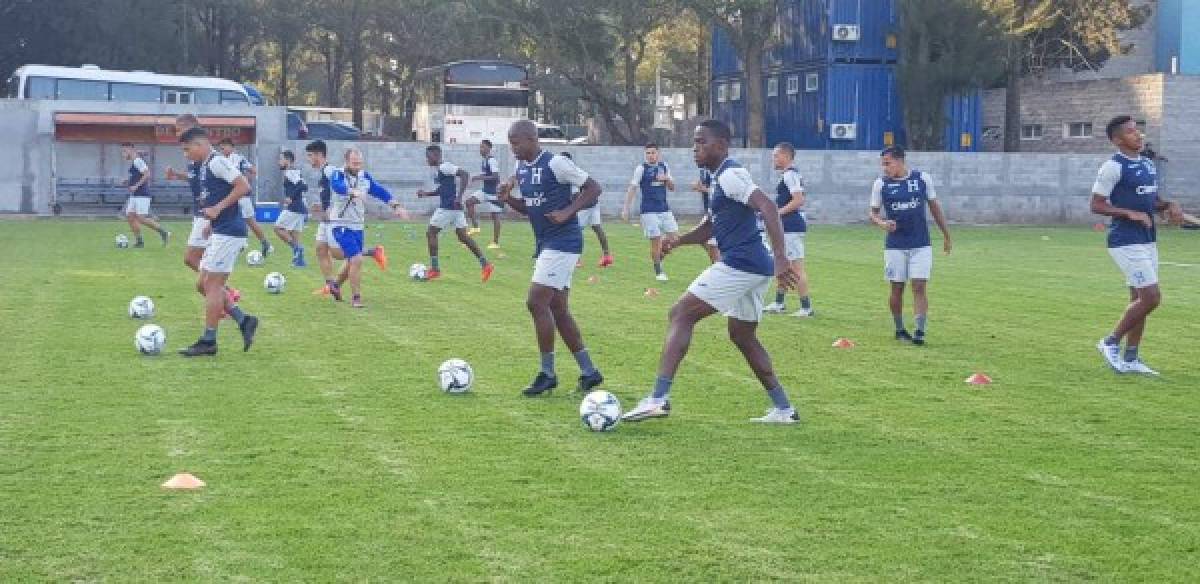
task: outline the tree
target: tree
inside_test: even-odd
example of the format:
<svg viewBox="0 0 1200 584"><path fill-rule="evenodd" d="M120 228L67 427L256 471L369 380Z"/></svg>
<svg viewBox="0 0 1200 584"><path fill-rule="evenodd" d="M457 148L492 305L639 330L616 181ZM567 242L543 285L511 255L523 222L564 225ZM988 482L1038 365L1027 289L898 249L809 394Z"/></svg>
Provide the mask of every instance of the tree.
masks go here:
<svg viewBox="0 0 1200 584"><path fill-rule="evenodd" d="M279 78L276 95L278 104L285 105L289 103L292 61L304 39L304 32L308 26L305 11L306 5L294 0L258 0L257 8L261 13L265 37L275 44L279 70Z"/></svg>
<svg viewBox="0 0 1200 584"><path fill-rule="evenodd" d="M767 49L773 41L780 8L777 0L687 0L686 4L699 15L702 21L711 22L725 30L744 65L746 78L745 89L747 100L747 123L746 134L748 147L765 147L763 68L764 59Z"/></svg>
<svg viewBox="0 0 1200 584"><path fill-rule="evenodd" d="M1119 32L1140 27L1152 11L1150 6L1133 7L1130 0L981 0L984 7L996 17L1008 37L1008 46L1005 55L1006 86L1005 151L1018 151L1020 147L1021 120L1020 115L1020 81L1023 76L1062 67L1074 70L1098 69L1113 55L1127 53L1131 47L1120 43Z"/></svg>
<svg viewBox="0 0 1200 584"><path fill-rule="evenodd" d="M1005 43L994 19L974 0L908 0L900 5L901 35L900 44L905 50L901 52L898 69L898 79L909 147L923 150L940 150L947 146L942 141L945 126L944 103L948 96L979 88L1001 76L1002 64L994 56L1004 51Z"/></svg>

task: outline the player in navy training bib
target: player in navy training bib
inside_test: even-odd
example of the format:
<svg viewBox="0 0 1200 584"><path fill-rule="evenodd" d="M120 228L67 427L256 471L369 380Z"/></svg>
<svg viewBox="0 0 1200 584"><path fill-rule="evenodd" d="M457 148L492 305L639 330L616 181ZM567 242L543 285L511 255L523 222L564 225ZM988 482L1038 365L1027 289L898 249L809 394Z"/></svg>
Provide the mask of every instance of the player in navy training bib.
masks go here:
<svg viewBox="0 0 1200 584"><path fill-rule="evenodd" d="M953 248L947 224L936 193L930 174L907 168L905 150L898 146L885 149L880 155L882 176L874 182L870 200L870 220L886 232L885 243L885 278L890 284L889 306L894 320L896 339L918 345L925 345L928 304L927 285L932 270L933 255L926 213L932 215L943 235L943 250L948 255ZM903 313L903 293L908 281L911 281L914 304L915 333L910 335L905 325Z"/></svg>
<svg viewBox="0 0 1200 584"><path fill-rule="evenodd" d="M644 162L635 167L630 181L622 214L623 220L629 220L630 208L639 190L641 194L640 213L640 222L645 236L649 241L652 261L657 281L665 281L669 279L662 267L662 243L664 239L673 239L678 237L678 224L668 205L668 192L675 190L675 183L665 162L661 161L661 155L657 144L649 144L645 146Z"/></svg>
<svg viewBox="0 0 1200 584"><path fill-rule="evenodd" d="M597 265L601 268L606 268L612 266L614 262L606 232L603 227L602 215L599 206L599 200L578 211L577 216L581 229L590 227L596 236L601 247L602 255ZM573 161L572 155L564 150L560 155ZM580 193L578 187L573 187L573 195L576 196Z"/></svg>
<svg viewBox="0 0 1200 584"><path fill-rule="evenodd" d="M785 233L785 243L788 257L799 280L799 284L796 291L800 298L800 308L791 316L800 317L810 317L814 315L808 290L808 281L805 266L805 238L809 229L804 209L806 198L803 178L795 166L795 148L791 143L782 142L773 149L773 162L775 170L781 173L775 189L775 201L778 207ZM777 288L775 301L765 308L765 312L781 314L786 312L786 290Z"/></svg>
<svg viewBox="0 0 1200 584"><path fill-rule="evenodd" d="M147 184L150 178L150 171L148 165L137 152L134 144L127 142L121 145L122 155L124 159L130 163L126 184L129 194L125 210L127 221L135 238L135 248L145 247L141 232L141 226L144 225L160 235L163 246L167 245L169 238L169 233L150 217L151 194Z"/></svg>
<svg viewBox="0 0 1200 584"><path fill-rule="evenodd" d="M1183 221L1183 211L1178 203L1167 201L1160 196L1157 170L1152 161L1140 155L1144 147L1144 137L1131 116L1119 116L1110 121L1106 129L1107 136L1119 151L1102 165L1092 191L1091 212L1112 218L1107 239L1108 252L1122 272L1130 290L1131 302L1111 333L1098 343L1097 347L1109 366L1119 373L1159 375L1141 360L1139 349L1147 319L1161 302L1158 273L1159 263L1155 212L1163 212L1170 222L1177 224ZM1125 348L1122 355L1121 344L1124 340Z"/></svg>
<svg viewBox="0 0 1200 584"><path fill-rule="evenodd" d="M471 226L467 233L472 236L481 233L478 221L477 213L490 213L493 224L493 232L492 241L488 244L487 249L500 249L500 237L504 207L503 203L497 197L498 188L500 181L500 166L498 160L492 155L493 145L491 141L486 139L480 142L479 150L482 160L480 174L471 178L471 183L480 182L481 190L468 196L465 202L466 208L466 215Z"/></svg>
<svg viewBox="0 0 1200 584"><path fill-rule="evenodd" d="M554 352L556 331L571 352L581 371L577 389L585 393L602 384L603 377L592 361L578 326L569 308L571 279L583 248L582 230L577 220L578 212L594 203L600 195L600 186L569 158L543 150L539 142L536 124L527 119L513 123L508 132L508 140L518 164L514 177L498 189L500 198L518 212L528 216L534 235L537 252L533 277L527 294L526 305L532 317L541 359L540 368L533 382L521 392L528 397L540 396L558 386ZM581 192L576 196L572 194L576 187Z"/></svg>
<svg viewBox="0 0 1200 584"><path fill-rule="evenodd" d="M416 194L420 197L438 197L438 207L431 216L427 230L427 244L430 257L430 265L427 274L428 279L433 280L441 276L439 260L439 233L446 229L453 229L459 241L469 249L476 258L481 268L481 280L485 283L490 279L495 267L487 258L469 233L468 225L463 208L463 199L471 175L464 169L444 160L441 147L435 144L426 147L426 164L433 170L431 180L432 190L418 190Z"/></svg>
<svg viewBox="0 0 1200 584"><path fill-rule="evenodd" d="M699 179L692 185L692 190L700 194L703 210L703 217L709 217L711 212L711 193L713 180L712 173L707 169L701 167ZM711 238L703 244L703 246L710 259L710 264L720 261L720 254L715 239Z"/></svg>
<svg viewBox="0 0 1200 584"><path fill-rule="evenodd" d="M283 206L274 226L275 234L291 248L293 253L292 262L293 267L303 268L307 265L304 259L304 249L300 239L309 211L304 195L308 188L301 171L295 167L295 154L290 150L283 150L277 163L283 176Z"/></svg>
<svg viewBox="0 0 1200 584"><path fill-rule="evenodd" d="M186 159L186 172L180 172L171 167L166 168L166 179L171 180L186 180L192 195L192 210L193 214L192 225L187 241L184 262L193 271L199 272L199 263L208 244L209 237L207 233L208 221L202 211L204 204L203 188L199 176L200 164ZM199 127L199 120L193 114L181 114L175 118L175 129L176 135L181 136L188 130Z"/></svg>
<svg viewBox="0 0 1200 584"><path fill-rule="evenodd" d="M763 299L772 278L787 290L798 283L786 255L783 226L775 203L756 186L748 171L729 157L731 134L729 127L721 121L707 120L695 129L693 155L697 165L713 172L711 215L696 228L676 240L664 242L664 252L681 245L700 244L715 236L722 259L704 271L670 310L668 331L652 393L622 417L625 421L636 422L670 415L669 393L678 368L691 343L694 328L703 319L718 313L726 316L729 337L741 352L768 395L773 407L755 423L792 424L800 420L773 370L770 356L757 337L756 332L763 306ZM763 245L757 217L760 213L769 236L770 249Z"/></svg>
<svg viewBox="0 0 1200 584"><path fill-rule="evenodd" d="M260 242L262 255L266 257L274 250L256 219L256 210L253 191L250 194L239 199L239 210L249 230L253 232ZM219 142L219 149L247 179L248 184L253 185L257 175L257 168L252 164L240 153L236 151L232 139L226 137Z"/></svg>

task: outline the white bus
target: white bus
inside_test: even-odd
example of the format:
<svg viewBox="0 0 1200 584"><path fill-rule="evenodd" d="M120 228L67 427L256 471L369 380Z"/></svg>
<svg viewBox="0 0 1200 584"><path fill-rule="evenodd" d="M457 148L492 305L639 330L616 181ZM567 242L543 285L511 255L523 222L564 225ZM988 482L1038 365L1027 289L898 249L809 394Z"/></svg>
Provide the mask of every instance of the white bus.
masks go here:
<svg viewBox="0 0 1200 584"><path fill-rule="evenodd" d="M81 100L135 102L188 105L195 104L228 104L251 105L250 95L243 85L233 81L217 78L157 74L143 71L128 71L106 70L93 65L78 67L68 67L37 65L25 65L17 69L7 81L5 97L13 99Z"/></svg>
<svg viewBox="0 0 1200 584"><path fill-rule="evenodd" d="M486 139L496 143L506 143L508 128L516 121L528 118L529 91L527 71L523 66L500 61L460 61L418 71L415 77L415 98L413 106L413 130L417 141L454 144L477 144Z"/></svg>

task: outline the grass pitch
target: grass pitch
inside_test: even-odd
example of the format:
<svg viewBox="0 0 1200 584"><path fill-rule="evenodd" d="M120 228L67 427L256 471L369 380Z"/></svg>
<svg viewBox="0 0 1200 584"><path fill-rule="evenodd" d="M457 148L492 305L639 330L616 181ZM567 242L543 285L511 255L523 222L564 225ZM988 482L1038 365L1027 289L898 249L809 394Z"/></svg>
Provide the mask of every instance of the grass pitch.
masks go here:
<svg viewBox="0 0 1200 584"><path fill-rule="evenodd" d="M427 262L421 225L384 224L368 231L368 243L386 243L394 265L388 274L366 266L364 312L310 295L320 273L289 268L285 252L271 257L264 269L239 266L231 281L246 292L243 306L264 319L256 347L243 355L234 325L222 326L220 356L191 362L172 354L200 333L200 299L181 260L184 223L171 224L177 239L167 249L118 250L111 244L120 222L0 222L0 370L0 581L495 581L506 582L649 581L1198 581L1200 570L1200 239L1173 229L1162 234L1164 304L1149 325L1142 352L1163 378L1118 377L1107 369L1093 347L1123 309L1126 292L1097 232L1062 228L957 228L955 254L935 259L928 347L894 343L882 276L881 232L863 227L816 227L807 244L817 319L767 318L760 332L805 422L797 427L759 427L746 422L769 405L716 318L703 323L675 384L673 417L593 435L582 427L569 386L544 399L523 399L518 392L536 371L537 353L524 303L532 245L528 225L509 223L495 279L482 286L470 254L444 236L442 281L418 284L404 277L408 263ZM645 243L632 226L609 225L618 265L597 270L598 247L589 232L584 267L576 273L573 308L609 389L629 408L652 384L668 307L707 262L698 247L668 257L669 284L653 282ZM171 353L149 359L135 353L126 304L137 293L154 297ZM478 375L471 395L444 396L434 383L437 364L451 356L469 360ZM201 492L164 492L158 484L183 470L209 482ZM274 269L288 275L288 290L278 297L262 291L262 276ZM560 347L558 374L571 388L578 369ZM987 372L997 383L979 390L962 382L973 371ZM838 336L858 342L852 351L829 347Z"/></svg>

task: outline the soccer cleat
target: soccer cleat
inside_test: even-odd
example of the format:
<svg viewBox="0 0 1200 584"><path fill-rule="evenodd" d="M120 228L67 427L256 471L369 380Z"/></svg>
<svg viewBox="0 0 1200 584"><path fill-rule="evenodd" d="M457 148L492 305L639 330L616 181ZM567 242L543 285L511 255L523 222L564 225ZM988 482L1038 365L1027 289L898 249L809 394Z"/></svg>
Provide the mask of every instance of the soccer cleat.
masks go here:
<svg viewBox="0 0 1200 584"><path fill-rule="evenodd" d="M811 308L802 308L793 313L789 316L800 318L809 318L815 316L815 311Z"/></svg>
<svg viewBox="0 0 1200 584"><path fill-rule="evenodd" d="M246 315L239 327L244 341L244 352L248 351L253 343L254 337L259 324L259 319L251 315Z"/></svg>
<svg viewBox="0 0 1200 584"><path fill-rule="evenodd" d="M326 285L314 290L311 295L318 296L330 296L330 289L328 285Z"/></svg>
<svg viewBox="0 0 1200 584"><path fill-rule="evenodd" d="M798 414L795 410L790 408L786 410L778 408L771 408L764 416L750 419L753 422L767 424L794 424L800 421Z"/></svg>
<svg viewBox="0 0 1200 584"><path fill-rule="evenodd" d="M209 356L215 356L217 353L217 346L215 342L198 341L192 345L179 351L179 354L186 357Z"/></svg>
<svg viewBox="0 0 1200 584"><path fill-rule="evenodd" d="M360 295L354 295L352 299L351 306L354 308L358 308L360 309L365 308L365 304L363 303Z"/></svg>
<svg viewBox="0 0 1200 584"><path fill-rule="evenodd" d="M912 343L917 346L921 346L925 345L925 332L918 329L915 333L912 339Z"/></svg>
<svg viewBox="0 0 1200 584"><path fill-rule="evenodd" d="M776 302L772 302L764 307L763 310L764 313L777 314L782 314L787 310L784 304Z"/></svg>
<svg viewBox="0 0 1200 584"><path fill-rule="evenodd" d="M596 387L600 386L603 383L604 379L601 373L598 370L589 375L581 375L578 382L577 391L581 393L587 393Z"/></svg>
<svg viewBox="0 0 1200 584"><path fill-rule="evenodd" d="M522 390L522 394L527 397L537 397L556 388L558 384L556 377L548 375L543 372L539 372L531 384Z"/></svg>
<svg viewBox="0 0 1200 584"><path fill-rule="evenodd" d="M145 247L144 242L145 241L139 240L132 246L135 248L143 248Z"/></svg>
<svg viewBox="0 0 1200 584"><path fill-rule="evenodd" d="M429 269L426 273L426 279L430 281L440 278L441 274L440 270L434 269Z"/></svg>
<svg viewBox="0 0 1200 584"><path fill-rule="evenodd" d="M339 302L343 301L343 299L340 287L337 283L330 282L327 286L330 296L332 296L335 301Z"/></svg>
<svg viewBox="0 0 1200 584"><path fill-rule="evenodd" d="M599 262L599 267L606 268L612 266L614 262L614 257L610 254L606 254L602 256Z"/></svg>
<svg viewBox="0 0 1200 584"><path fill-rule="evenodd" d="M487 245L487 249L492 250L496 250L501 249L500 243L492 242Z"/></svg>
<svg viewBox="0 0 1200 584"><path fill-rule="evenodd" d="M895 332L895 339L899 341L906 342L911 342L914 340L912 336L907 331L902 329Z"/></svg>
<svg viewBox="0 0 1200 584"><path fill-rule="evenodd" d="M302 255L298 255L293 258L292 265L297 268L301 268L308 267Z"/></svg>
<svg viewBox="0 0 1200 584"><path fill-rule="evenodd" d="M481 233L481 228L477 227L473 227L468 229L468 235L472 236L477 235Z"/></svg>
<svg viewBox="0 0 1200 584"><path fill-rule="evenodd" d="M656 275L655 277L656 281L665 282L670 280L665 272L661 272Z"/></svg>
<svg viewBox="0 0 1200 584"><path fill-rule="evenodd" d="M162 240L162 243L165 248L168 245L171 234L169 231L163 230L159 233Z"/></svg>
<svg viewBox="0 0 1200 584"><path fill-rule="evenodd" d="M372 257L382 271L386 271L388 266L388 260L384 246L378 244L374 249Z"/></svg>
<svg viewBox="0 0 1200 584"><path fill-rule="evenodd" d="M633 422L638 422L649 419L669 416L671 408L668 400L648 397L639 401L636 407L622 415L622 421Z"/></svg>
<svg viewBox="0 0 1200 584"><path fill-rule="evenodd" d="M1124 373L1123 363L1120 358L1120 344L1111 345L1107 344L1103 338L1096 345L1097 349L1105 359L1106 363L1115 371L1119 373Z"/></svg>
<svg viewBox="0 0 1200 584"><path fill-rule="evenodd" d="M1154 376L1159 376L1159 373L1149 367L1139 358L1132 361L1123 361L1121 364L1121 373L1127 373L1140 374Z"/></svg>
<svg viewBox="0 0 1200 584"><path fill-rule="evenodd" d="M482 268L481 273L482 282L487 283L490 279L494 271L494 264L488 263Z"/></svg>

